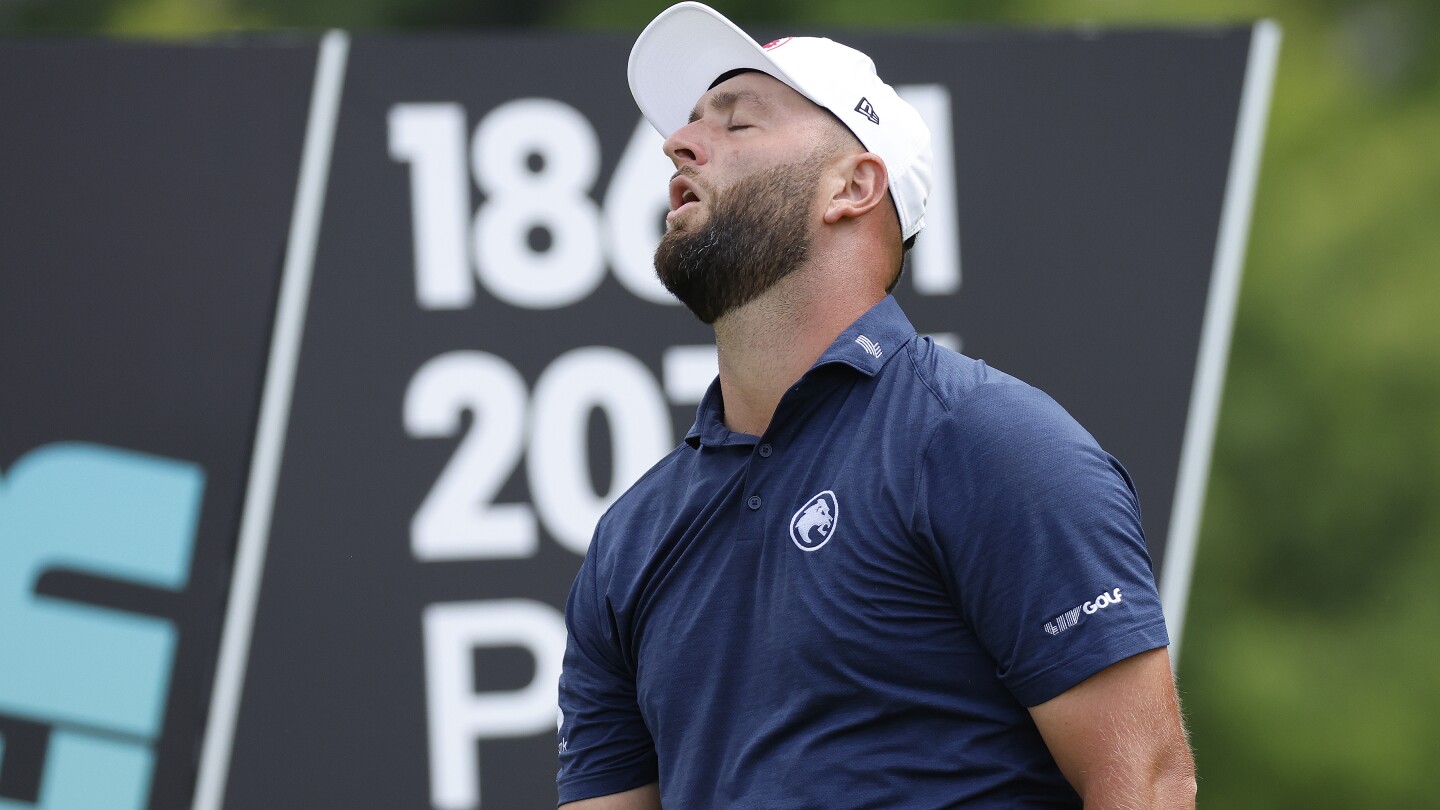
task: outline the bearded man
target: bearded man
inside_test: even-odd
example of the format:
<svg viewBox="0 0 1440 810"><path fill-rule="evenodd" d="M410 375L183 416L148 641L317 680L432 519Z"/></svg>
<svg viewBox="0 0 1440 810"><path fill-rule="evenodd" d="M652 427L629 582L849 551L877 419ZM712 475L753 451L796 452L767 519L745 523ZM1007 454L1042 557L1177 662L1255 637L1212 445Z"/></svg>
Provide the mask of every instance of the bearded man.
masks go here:
<svg viewBox="0 0 1440 810"><path fill-rule="evenodd" d="M1038 390L917 335L889 293L900 276L905 248L922 228L931 164L928 132L916 111L879 79L868 56L826 39L791 37L761 47L717 12L697 3L680 3L659 15L636 41L628 68L631 89L675 166L666 233L656 253L657 273L670 291L715 331L720 369L684 442L636 483L601 519L567 605L568 642L560 688L559 799L569 810L1029 807L1186 807L1194 805L1195 777L1166 651L1168 641L1129 476L1064 410Z"/></svg>

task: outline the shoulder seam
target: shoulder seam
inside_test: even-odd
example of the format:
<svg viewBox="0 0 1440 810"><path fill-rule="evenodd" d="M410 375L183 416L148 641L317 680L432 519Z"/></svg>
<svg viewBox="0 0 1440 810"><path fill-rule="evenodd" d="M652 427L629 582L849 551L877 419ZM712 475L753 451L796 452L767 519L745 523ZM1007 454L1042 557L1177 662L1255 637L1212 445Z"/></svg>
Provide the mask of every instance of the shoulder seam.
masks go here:
<svg viewBox="0 0 1440 810"><path fill-rule="evenodd" d="M916 358L916 348L921 338L916 334L906 345L906 354L916 379L923 385L928 393L944 412L947 417L954 416L950 405L926 376ZM937 420L927 427L927 432L918 455L914 481L917 502L922 492L929 453L943 421ZM917 507L912 503L912 511L908 522L913 534L918 528L915 523L919 513Z"/></svg>
<svg viewBox="0 0 1440 810"><path fill-rule="evenodd" d="M600 524L604 522L610 513L639 486L653 476L674 463L681 451L689 447L687 443L682 441L629 486L621 494L602 514L596 521L596 528L591 537L598 537Z"/></svg>
<svg viewBox="0 0 1440 810"><path fill-rule="evenodd" d="M916 334L906 345L906 354L915 376L935 400L947 413L951 410L949 405L922 371L915 357L915 348L921 338Z"/></svg>

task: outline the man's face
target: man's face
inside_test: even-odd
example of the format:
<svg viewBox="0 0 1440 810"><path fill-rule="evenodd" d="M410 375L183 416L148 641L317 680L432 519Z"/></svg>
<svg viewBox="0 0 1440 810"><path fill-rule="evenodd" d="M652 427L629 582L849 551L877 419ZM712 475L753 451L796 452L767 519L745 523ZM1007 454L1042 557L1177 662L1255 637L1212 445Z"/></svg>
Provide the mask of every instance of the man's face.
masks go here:
<svg viewBox="0 0 1440 810"><path fill-rule="evenodd" d="M818 204L819 179L833 151L824 112L786 85L762 73L744 73L717 85L700 98L690 123L666 140L665 149L678 169L670 187L671 207L665 234L656 253L656 270L663 284L707 324L764 293L804 263Z"/></svg>

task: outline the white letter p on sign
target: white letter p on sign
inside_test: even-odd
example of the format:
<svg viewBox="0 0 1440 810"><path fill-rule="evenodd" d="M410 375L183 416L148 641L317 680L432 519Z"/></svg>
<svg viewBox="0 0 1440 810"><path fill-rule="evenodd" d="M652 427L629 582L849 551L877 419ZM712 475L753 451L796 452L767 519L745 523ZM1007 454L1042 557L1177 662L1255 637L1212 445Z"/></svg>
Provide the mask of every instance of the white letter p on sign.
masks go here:
<svg viewBox="0 0 1440 810"><path fill-rule="evenodd" d="M516 599L427 605L423 617L432 805L439 810L477 810L480 806L480 775L475 743L481 739L527 736L553 730L566 636L563 616L551 606L534 600ZM476 693L473 688L473 653L476 648L518 647L527 650L535 660L534 678L522 689L499 692Z"/></svg>

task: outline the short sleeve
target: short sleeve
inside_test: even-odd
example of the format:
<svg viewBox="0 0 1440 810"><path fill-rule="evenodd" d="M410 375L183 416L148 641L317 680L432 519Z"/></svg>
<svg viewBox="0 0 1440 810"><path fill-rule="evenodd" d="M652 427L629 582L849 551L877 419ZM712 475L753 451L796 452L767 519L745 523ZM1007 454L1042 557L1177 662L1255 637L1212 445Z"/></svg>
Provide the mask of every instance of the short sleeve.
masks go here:
<svg viewBox="0 0 1440 810"><path fill-rule="evenodd" d="M628 662L616 623L598 576L599 537L591 546L570 593L566 608L567 644L559 686L558 769L557 782L560 803L621 792L657 781L658 770L654 744L638 708L633 664Z"/></svg>
<svg viewBox="0 0 1440 810"><path fill-rule="evenodd" d="M922 457L917 508L917 531L932 541L960 615L996 663L997 677L1023 706L1039 705L1116 661L1169 644L1141 524L1138 503L1129 475L1057 404L1041 391L1015 381L980 385L965 394L933 432Z"/></svg>

